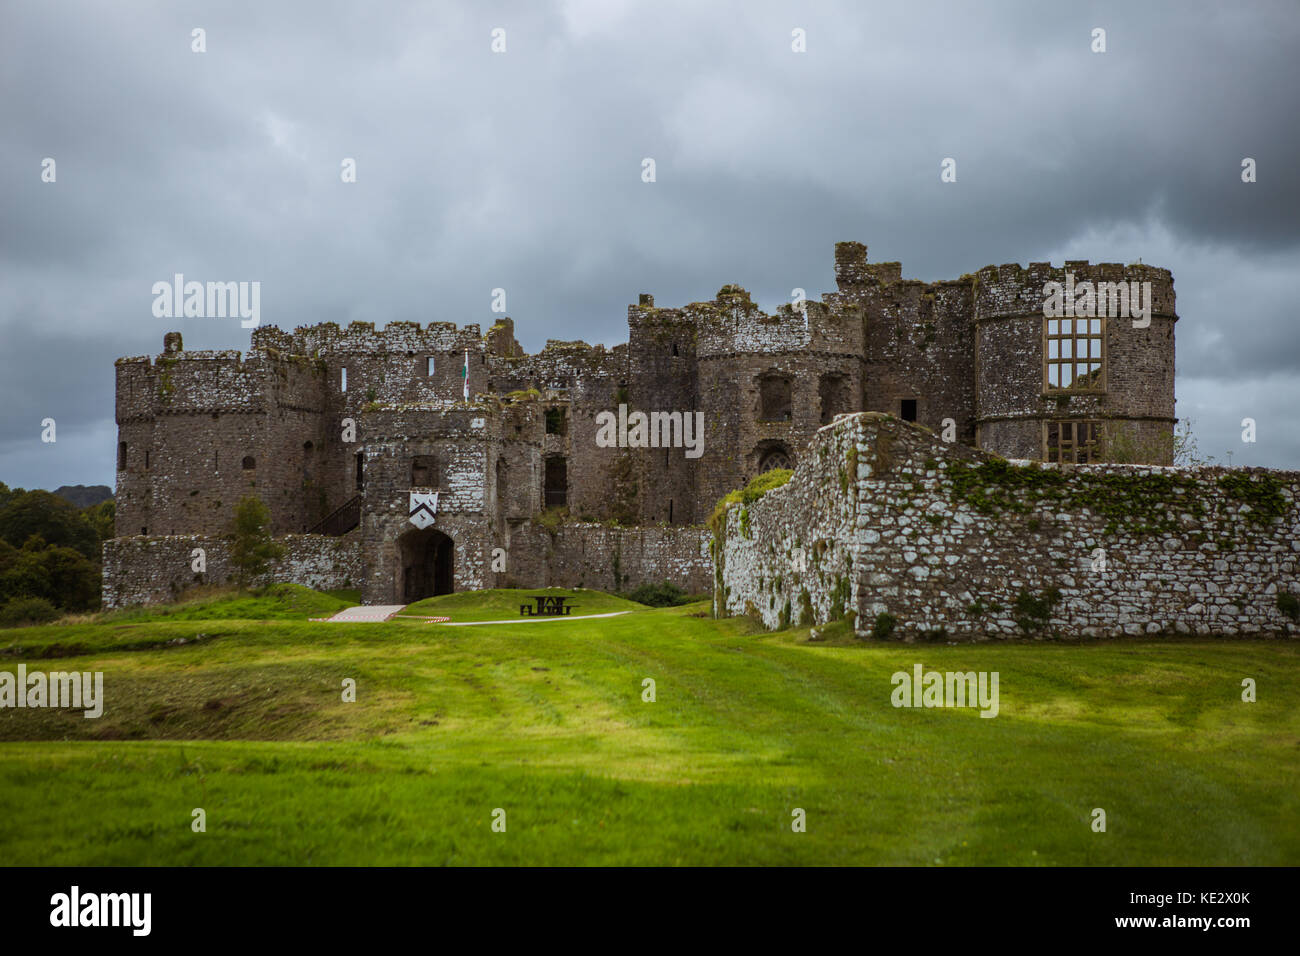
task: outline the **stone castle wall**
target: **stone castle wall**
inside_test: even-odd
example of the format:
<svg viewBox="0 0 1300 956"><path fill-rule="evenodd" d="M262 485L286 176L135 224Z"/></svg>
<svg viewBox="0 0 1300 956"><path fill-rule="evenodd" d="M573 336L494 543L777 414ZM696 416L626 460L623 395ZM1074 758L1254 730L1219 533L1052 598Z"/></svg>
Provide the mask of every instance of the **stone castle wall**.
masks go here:
<svg viewBox="0 0 1300 956"><path fill-rule="evenodd" d="M880 614L894 619L893 637L911 640L999 637L1098 637L1152 634L1223 635L1300 634L1300 624L1278 609L1278 594L1300 592L1300 473L1268 470L1105 465L1055 466L1013 462L940 439L928 430L879 415L859 413L821 430L789 482L748 505L731 505L715 546L715 605L722 614L756 614L768 626L822 623L853 612L856 633L868 635Z"/></svg>
<svg viewBox="0 0 1300 956"><path fill-rule="evenodd" d="M495 542L482 527L463 518L452 518L441 525L456 541L457 589L496 587L583 587L609 591L631 591L641 585L672 581L692 593L704 593L711 587L710 534L703 528L654 527L622 528L572 522L552 531L529 523L519 527L507 545L506 572L491 572L491 545ZM173 601L193 587L233 585L229 540L224 537L189 535L117 538L104 544L103 603L105 609ZM345 536L291 535L279 538L287 554L272 566L271 578L321 590L360 589L368 603L401 603L401 597L388 589L394 586L392 563L397 553L376 559L367 546L368 532L362 527ZM195 548L205 550L206 573L192 571ZM380 551L387 547L384 539L377 539ZM370 578L386 575L378 586Z"/></svg>
<svg viewBox="0 0 1300 956"><path fill-rule="evenodd" d="M835 251L836 292L764 313L743 288L726 284L711 301L660 309L648 293L628 309L628 344L610 347L552 340L538 354L524 354L506 317L484 332L475 324L393 322L254 329L251 353L185 351L178 333L167 334L161 356L120 359L117 364L118 536L225 535L238 499L254 494L268 506L275 535L309 533L333 513L361 498L366 600L395 600L411 562L401 546L417 457L435 462L441 501L439 523L456 541L456 588L485 586L496 578L482 557L501 547L546 580L586 578L589 560L547 545L529 529L544 510L562 500L561 523L680 528L690 542L718 499L779 462L802 462L810 441L837 415L865 410L909 415L938 432L951 422L956 440L1015 456L1039 457L1050 420L1087 418L1126 429L1143 460L1166 460L1173 423L1173 288L1169 272L1144 266L1069 264L989 267L959 279L930 283L904 278L898 262L869 263L862 243L839 243ZM1098 392L1047 395L1043 386L1043 283L1068 271L1083 279L1152 281L1156 314L1145 331L1117 321L1106 327L1108 388ZM623 405L630 411L703 414L704 453L688 459L683 448L601 447L597 419ZM597 539L586 531L569 536L586 543ZM650 556L645 568L669 566Z"/></svg>
<svg viewBox="0 0 1300 956"><path fill-rule="evenodd" d="M193 535L118 538L105 542L103 557L103 605L106 609L173 601L193 587L233 585L234 580L229 541L222 537ZM318 590L357 589L362 584L363 560L360 536L354 533L348 536L290 535L279 539L287 553L271 567L273 580L300 584ZM202 573L193 571L194 549L203 549L207 569Z"/></svg>

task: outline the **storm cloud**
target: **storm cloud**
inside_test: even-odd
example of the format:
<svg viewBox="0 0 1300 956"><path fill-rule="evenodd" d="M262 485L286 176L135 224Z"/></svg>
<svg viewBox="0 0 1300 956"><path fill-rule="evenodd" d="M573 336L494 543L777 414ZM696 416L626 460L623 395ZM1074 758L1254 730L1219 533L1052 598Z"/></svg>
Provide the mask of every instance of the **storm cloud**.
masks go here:
<svg viewBox="0 0 1300 956"><path fill-rule="evenodd" d="M182 330L187 348L248 348L239 319L155 319L151 286L178 273L203 281L260 281L262 322L286 328L328 320L493 322L491 290L502 287L521 342L534 351L550 338L624 342L627 304L649 291L662 306L709 298L726 282L742 284L769 310L803 287L812 297L833 288L833 242L866 241L872 260L902 260L904 275L932 281L991 264L1072 259L1150 263L1172 270L1178 297L1178 416L1194 420L1201 452L1242 464L1300 467L1300 357L1291 284L1300 276L1300 186L1288 166L1300 153L1300 10L1292 3L650 3L590 1L552 3L11 3L0 10L0 329L3 339L0 481L27 487L114 482L113 359L160 352L164 331ZM41 419L58 421L58 443L41 443ZM1241 443L1242 418L1258 421L1258 443ZM1258 182L1241 182L1242 158L1257 160ZM956 159L957 182L940 182L940 162ZM1106 29L1106 53L1091 52L1093 29ZM357 182L341 182L341 162L355 159ZM805 30L807 52L792 52L792 30ZM641 181L643 159L655 159L656 182ZM57 181L41 181L44 159L56 160ZM194 29L205 31L206 53L191 51ZM496 28L505 30L506 53L490 49Z"/></svg>

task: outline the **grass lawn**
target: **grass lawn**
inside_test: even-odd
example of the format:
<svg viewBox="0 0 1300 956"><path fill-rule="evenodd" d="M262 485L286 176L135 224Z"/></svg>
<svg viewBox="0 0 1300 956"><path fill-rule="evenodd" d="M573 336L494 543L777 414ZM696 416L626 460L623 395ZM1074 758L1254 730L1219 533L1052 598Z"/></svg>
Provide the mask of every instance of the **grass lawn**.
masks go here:
<svg viewBox="0 0 1300 956"><path fill-rule="evenodd" d="M656 611L592 591L566 592L585 614L634 608L618 618L457 628L400 619L381 624L313 623L350 599L285 587L263 597L213 598L158 611L108 614L69 623L0 632L0 669L103 671L106 700L103 718L55 709L0 709L0 862L7 864L1004 864L1023 865L1298 864L1300 855L1300 646L1285 641L1025 643L950 646L806 641L808 629L756 634L745 620L713 621L702 604ZM918 663L928 670L999 671L1000 713L982 720L977 709L894 709L890 676ZM515 617L529 591L446 596L411 609L461 620ZM1240 701L1245 677L1257 681L1258 703ZM206 810L207 832L191 831L192 809ZM1107 833L1091 831L1093 808L1107 813ZM794 809L806 811L806 833L791 832ZM506 810L506 832L492 832L493 809ZM356 680L356 703L341 700L345 678ZM644 678L655 680L656 702L642 702Z"/></svg>

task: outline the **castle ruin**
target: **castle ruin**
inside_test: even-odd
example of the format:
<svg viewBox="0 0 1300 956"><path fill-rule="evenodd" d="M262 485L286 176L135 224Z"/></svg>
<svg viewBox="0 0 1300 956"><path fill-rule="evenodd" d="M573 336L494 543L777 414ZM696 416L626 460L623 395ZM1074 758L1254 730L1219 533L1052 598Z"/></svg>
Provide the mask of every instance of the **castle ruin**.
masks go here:
<svg viewBox="0 0 1300 956"><path fill-rule="evenodd" d="M765 314L739 286L724 286L713 301L660 309L649 294L628 308L628 342L614 347L551 340L538 355L524 354L506 317L483 334L478 325L398 322L255 329L250 351L185 351L179 332L165 334L163 354L116 361L117 537L105 545L104 603L111 606L169 599L195 583L221 583L229 573L226 536L237 500L260 496L290 550L275 574L314 587L358 587L366 603L403 603L450 591L495 587L582 586L616 591L668 579L698 593L715 583L707 519L719 498L770 468L797 466L819 430L849 412L880 412L928 428L947 442L1010 457L1080 464L1104 459L1121 438L1131 460L1167 464L1174 425L1174 290L1169 271L1148 266L1086 263L989 266L961 278L930 283L902 278L900 263L868 263L865 245L848 241L835 246L836 291ZM1106 316L1044 318L1045 283L1150 283L1150 313L1144 324ZM653 417L637 441L598 441L613 415L624 437L639 412ZM704 427L697 455L677 441L677 429L700 413ZM206 571L195 572L188 556L198 546L208 553Z"/></svg>

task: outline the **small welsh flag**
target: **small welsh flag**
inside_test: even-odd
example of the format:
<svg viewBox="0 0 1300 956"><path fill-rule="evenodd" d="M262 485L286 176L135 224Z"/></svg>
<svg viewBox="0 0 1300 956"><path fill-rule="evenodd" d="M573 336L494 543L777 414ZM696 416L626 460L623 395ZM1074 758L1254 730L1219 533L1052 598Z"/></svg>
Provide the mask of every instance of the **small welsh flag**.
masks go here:
<svg viewBox="0 0 1300 956"><path fill-rule="evenodd" d="M469 394L468 377L468 365L469 367L468 351L465 351L464 364L462 371L462 377L464 381L463 386L463 396L465 401L468 401Z"/></svg>

